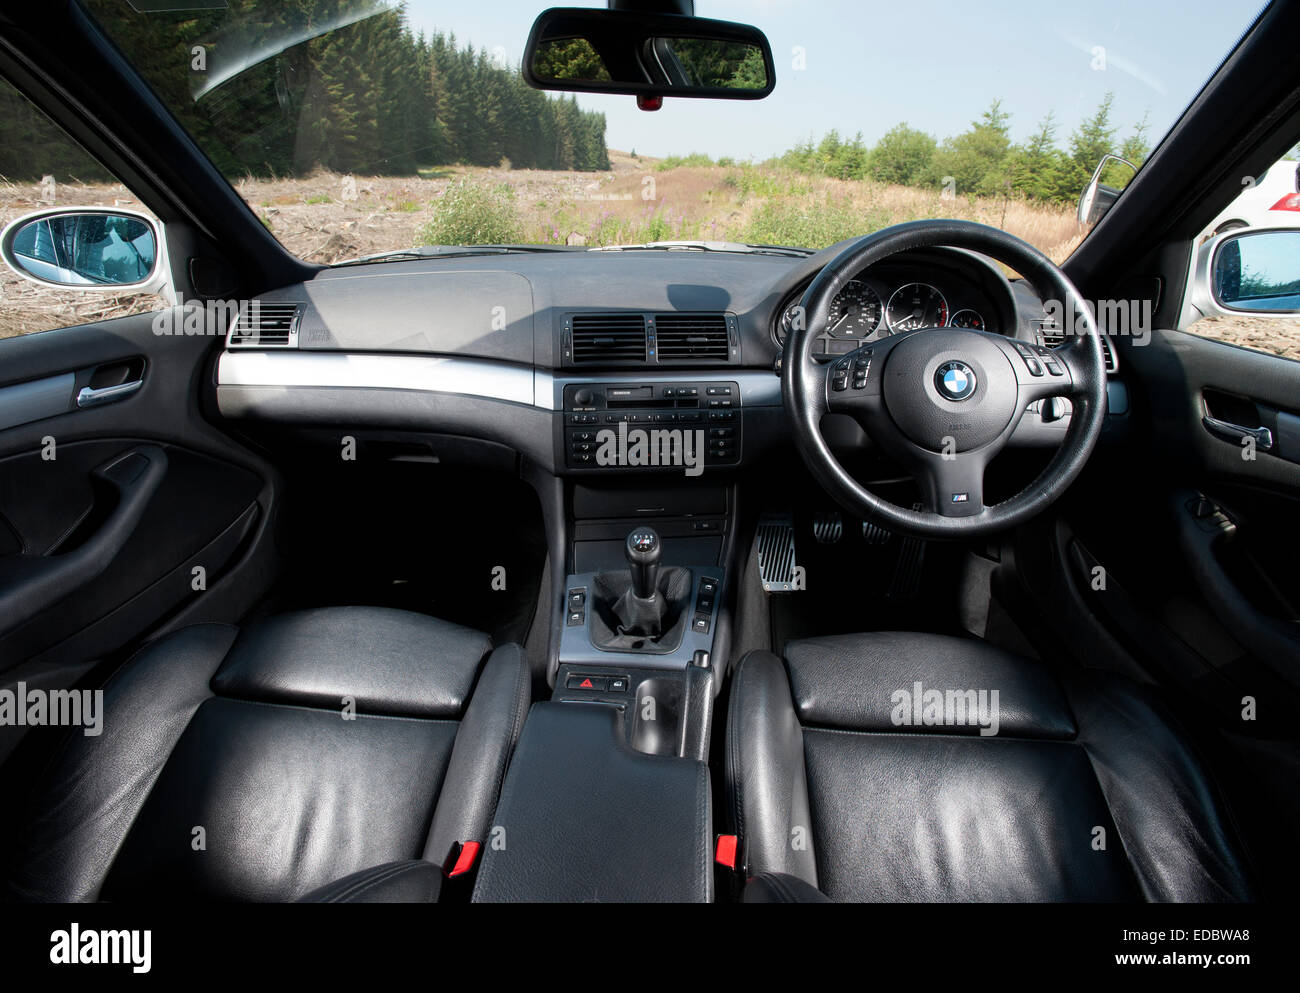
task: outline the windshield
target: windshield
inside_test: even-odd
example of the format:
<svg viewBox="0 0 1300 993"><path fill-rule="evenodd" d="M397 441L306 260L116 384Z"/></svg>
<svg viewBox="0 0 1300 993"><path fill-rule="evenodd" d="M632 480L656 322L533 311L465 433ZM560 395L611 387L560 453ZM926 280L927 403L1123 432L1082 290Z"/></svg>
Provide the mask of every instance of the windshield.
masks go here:
<svg viewBox="0 0 1300 993"><path fill-rule="evenodd" d="M328 264L429 246L507 245L581 248L711 241L722 251L763 244L815 249L901 221L953 216L987 222L1025 239L1061 262L1087 233L1076 219L1076 201L1107 152L1138 168L1254 18L1259 0L1146 2L1103 0L1067 8L1020 0L976 5L963 0L809 3L798 0L697 0L696 14L753 23L771 39L777 71L776 91L761 101L667 100L659 113L640 112L631 96L546 94L525 85L518 68L531 23L545 4L515 0L480 5L420 0L398 5L367 0L247 0L180 4L85 0L85 4L270 231L303 260ZM1123 162L1110 161L1101 180L1118 190L1134 175Z"/></svg>

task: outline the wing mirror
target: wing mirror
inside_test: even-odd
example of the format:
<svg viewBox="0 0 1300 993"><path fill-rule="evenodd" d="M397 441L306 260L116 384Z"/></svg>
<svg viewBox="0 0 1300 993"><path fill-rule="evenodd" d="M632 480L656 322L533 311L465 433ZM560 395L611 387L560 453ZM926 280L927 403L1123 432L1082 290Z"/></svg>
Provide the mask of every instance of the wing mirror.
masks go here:
<svg viewBox="0 0 1300 993"><path fill-rule="evenodd" d="M159 293L168 285L166 267L162 264L163 244L158 223L146 214L120 208L65 207L40 211L13 220L0 233L0 256L18 275L36 283L93 291Z"/></svg>
<svg viewBox="0 0 1300 993"><path fill-rule="evenodd" d="M1239 316L1300 317L1300 229L1249 228L1229 232L1213 238L1198 248L1191 302L1199 316Z"/></svg>
<svg viewBox="0 0 1300 993"><path fill-rule="evenodd" d="M1137 167L1127 160L1117 155L1107 153L1102 157L1087 186L1081 194L1077 209L1077 219L1079 224L1085 226L1097 223L1105 215L1118 199L1123 189L1104 184L1101 179L1111 161L1131 169L1136 175Z"/></svg>
<svg viewBox="0 0 1300 993"><path fill-rule="evenodd" d="M767 37L753 26L685 15L601 9L553 8L540 14L528 38L522 66L524 79L537 89L636 95L642 109L658 109L664 96L724 99L761 99L775 87L775 68Z"/></svg>

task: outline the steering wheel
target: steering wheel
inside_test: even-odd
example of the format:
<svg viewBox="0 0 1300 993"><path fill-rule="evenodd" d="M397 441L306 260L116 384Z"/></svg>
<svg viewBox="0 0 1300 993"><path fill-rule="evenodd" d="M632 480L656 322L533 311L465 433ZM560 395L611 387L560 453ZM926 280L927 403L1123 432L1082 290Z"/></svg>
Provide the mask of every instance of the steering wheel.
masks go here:
<svg viewBox="0 0 1300 993"><path fill-rule="evenodd" d="M920 538L959 539L1013 527L1035 516L1057 499L1082 470L1100 434L1106 412L1106 375L1103 348L1089 309L1067 276L1037 249L998 229L964 220L915 221L884 229L853 242L821 270L801 298L805 320L788 334L782 371L783 404L792 419L796 445L817 481L848 511L895 531ZM952 327L914 329L871 342L825 365L812 359L815 336L827 325L830 303L846 283L866 267L900 251L941 245L970 249L1005 263L1026 278L1044 298L1059 301L1066 316L1074 314L1073 335L1066 326L1066 343L1052 350L995 333ZM983 477L990 460L1004 448L1031 402L1056 396L1071 398L1073 413L1062 444L1039 477L1015 496L988 507L983 500ZM919 483L923 499L922 510L905 509L868 491L843 469L819 432L820 419L829 412L851 415L881 450L898 461Z"/></svg>

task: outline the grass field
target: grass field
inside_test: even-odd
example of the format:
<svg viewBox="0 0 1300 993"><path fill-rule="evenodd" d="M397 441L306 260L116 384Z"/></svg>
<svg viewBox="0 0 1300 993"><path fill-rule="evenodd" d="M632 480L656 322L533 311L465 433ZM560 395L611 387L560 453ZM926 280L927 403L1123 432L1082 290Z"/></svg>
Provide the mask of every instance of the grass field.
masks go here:
<svg viewBox="0 0 1300 993"><path fill-rule="evenodd" d="M261 219L289 250L309 262L328 264L374 252L411 247L431 239L596 245L687 239L728 240L818 248L895 223L929 217L966 218L999 227L1031 243L1059 263L1067 257L1083 235L1072 210L998 198L943 198L939 192L856 181L842 181L755 165L707 165L662 161L611 151L612 170L607 174L457 167L428 171L417 177L345 177L325 172L301 179L270 180L249 178L234 184ZM21 279L4 267L0 275L0 337L103 319L160 307L158 299L46 289ZM1275 329L1280 321L1202 322L1213 336L1300 357L1295 335ZM122 186L60 184L53 202L59 205L138 205ZM0 224L45 205L39 184L0 182ZM493 214L489 237L472 239L478 228L465 228L455 206L468 186L473 196L459 214Z"/></svg>

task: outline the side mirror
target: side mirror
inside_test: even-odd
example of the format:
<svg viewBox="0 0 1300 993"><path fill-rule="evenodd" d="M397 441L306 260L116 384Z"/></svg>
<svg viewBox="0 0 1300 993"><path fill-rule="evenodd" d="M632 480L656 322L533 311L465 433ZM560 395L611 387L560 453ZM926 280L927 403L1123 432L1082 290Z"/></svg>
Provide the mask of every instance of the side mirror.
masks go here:
<svg viewBox="0 0 1300 993"><path fill-rule="evenodd" d="M1079 224L1085 226L1097 223L1105 215L1118 199L1122 189L1103 184L1101 180L1108 164L1115 162L1127 167L1136 174L1138 168L1118 155L1106 154L1101 159L1088 184L1080 196L1077 209L1077 219Z"/></svg>
<svg viewBox="0 0 1300 993"><path fill-rule="evenodd" d="M157 293L165 289L168 275L160 257L162 241L156 221L145 214L120 208L64 207L37 212L15 219L0 232L0 256L20 276L36 283L93 291Z"/></svg>
<svg viewBox="0 0 1300 993"><path fill-rule="evenodd" d="M729 99L759 99L768 95L775 86L775 68L767 36L752 26L685 15L649 13L607 9L555 8L543 12L536 20L526 46L522 67L524 79L537 89L637 95L648 110L657 106L653 99L664 96Z"/></svg>
<svg viewBox="0 0 1300 993"><path fill-rule="evenodd" d="M1191 302L1199 316L1241 316L1300 317L1300 229L1273 229L1251 228L1229 232L1212 239L1198 248Z"/></svg>

